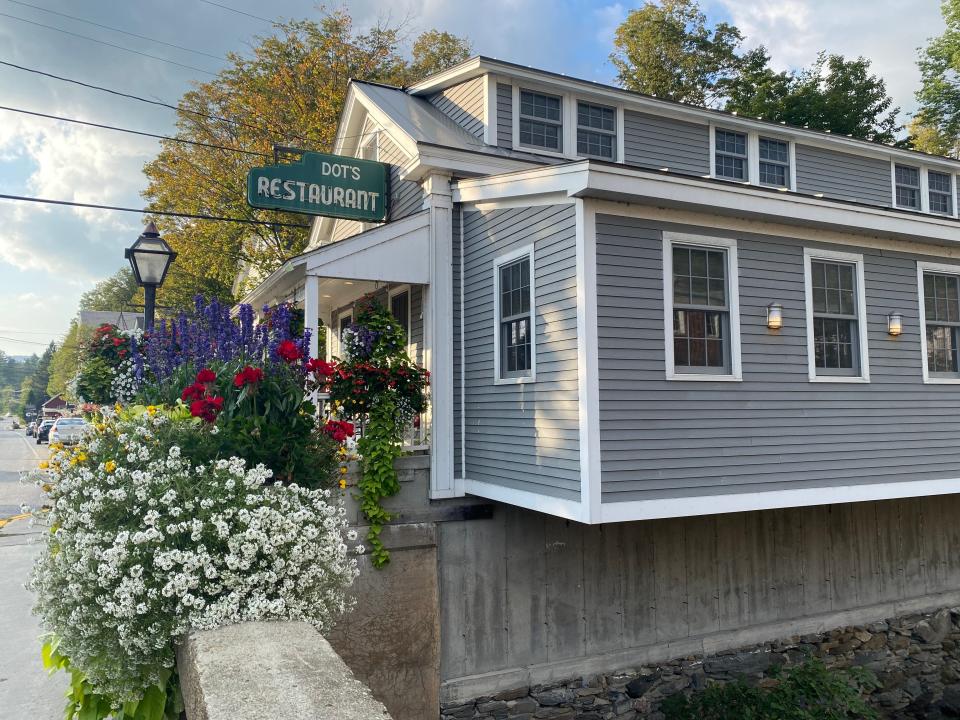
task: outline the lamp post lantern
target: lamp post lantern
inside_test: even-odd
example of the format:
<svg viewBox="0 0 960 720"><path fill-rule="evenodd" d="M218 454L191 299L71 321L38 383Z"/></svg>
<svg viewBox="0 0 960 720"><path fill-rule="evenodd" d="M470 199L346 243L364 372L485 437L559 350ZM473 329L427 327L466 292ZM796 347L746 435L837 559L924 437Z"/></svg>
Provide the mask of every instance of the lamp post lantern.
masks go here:
<svg viewBox="0 0 960 720"><path fill-rule="evenodd" d="M130 248L125 249L125 258L129 261L138 285L144 288L145 304L144 302L145 329L149 330L153 328L154 323L156 290L163 282L171 264L176 259L176 254L172 249L160 236L155 224L151 222Z"/></svg>

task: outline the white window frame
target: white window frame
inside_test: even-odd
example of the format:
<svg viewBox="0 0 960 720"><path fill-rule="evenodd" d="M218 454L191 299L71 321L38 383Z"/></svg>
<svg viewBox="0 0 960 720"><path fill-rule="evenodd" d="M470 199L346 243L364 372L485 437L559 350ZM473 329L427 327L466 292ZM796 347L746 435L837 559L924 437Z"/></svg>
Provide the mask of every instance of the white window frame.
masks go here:
<svg viewBox="0 0 960 720"><path fill-rule="evenodd" d="M917 261L917 270L918 295L919 303L919 322L921 357L922 376L924 384L960 384L960 377L934 377L930 375L927 360L927 349L924 282L923 277L925 272L939 273L956 276L960 276L960 265L951 265L921 261Z"/></svg>
<svg viewBox="0 0 960 720"><path fill-rule="evenodd" d="M732 238L716 237L674 232L663 232L663 263L665 367L666 379L679 381L742 382L742 369L737 240ZM676 372L674 360L673 312L673 283L672 250L674 244L710 248L719 248L725 250L728 284L730 373L726 374L688 372Z"/></svg>
<svg viewBox="0 0 960 720"><path fill-rule="evenodd" d="M775 131L769 132L756 129L744 128L722 123L709 123L709 177L727 182L750 185L776 191L787 192L796 192L796 144L793 139L780 135ZM747 136L747 176L746 180L740 180L716 176L716 131L718 130L739 133ZM760 173L759 140L761 136L767 139L775 140L786 143L788 147L788 186L779 188L769 185L761 184L759 180Z"/></svg>
<svg viewBox="0 0 960 720"><path fill-rule="evenodd" d="M520 151L526 151L558 157L569 157L570 127L570 95L531 83L513 85L513 147ZM538 146L526 145L521 144L519 139L521 114L521 106L520 97L521 91L530 92L560 98L560 115L559 138L561 146L560 151ZM535 122L538 118L532 118Z"/></svg>
<svg viewBox="0 0 960 720"><path fill-rule="evenodd" d="M575 141L577 145L574 149L578 157L589 159L594 159L605 162L618 162L620 158L618 154L618 139L622 134L620 124L620 113L617 106L593 101L582 98L575 98L573 102L575 103L576 126ZM585 154L581 155L579 151L579 134L581 130L612 137L612 157L605 157L598 155ZM588 126L580 126L579 121L579 107L581 103L590 106L606 109L613 111L614 130L610 131Z"/></svg>
<svg viewBox="0 0 960 720"><path fill-rule="evenodd" d="M531 383L536 381L537 365L536 338L535 251L533 243L494 258L492 266L493 278L494 309L493 316L494 338L494 385L506 385ZM531 366L529 375L514 377L501 377L500 300L500 267L528 256L530 264L530 298Z"/></svg>
<svg viewBox="0 0 960 720"><path fill-rule="evenodd" d="M409 283L391 288L388 292L388 308L392 316L392 302L393 298L406 292L408 295L407 318L407 343L406 348L409 355L413 346L412 325L412 291Z"/></svg>
<svg viewBox="0 0 960 720"><path fill-rule="evenodd" d="M891 204L892 208L915 213L922 213L938 217L959 217L957 204L957 175L955 170L904 159L891 158L890 162ZM896 178L896 165L915 168L919 171L920 181L920 209L901 206L897 203L896 191L897 187ZM951 179L951 188L950 192L952 213L948 214L931 212L929 202L929 173L931 171L949 175Z"/></svg>
<svg viewBox="0 0 960 720"><path fill-rule="evenodd" d="M870 383L868 335L866 304L864 264L862 254L820 249L805 247L803 255L807 341L808 376L809 382L839 383ZM858 341L859 375L818 375L815 367L814 316L811 262L818 260L849 263L856 267L856 309L858 328Z"/></svg>
<svg viewBox="0 0 960 720"><path fill-rule="evenodd" d="M345 318L350 318L351 322L353 321L353 309L352 307L337 314L335 332L334 332L336 340L336 355L342 358L343 354L343 344L341 338L341 330L342 320Z"/></svg>

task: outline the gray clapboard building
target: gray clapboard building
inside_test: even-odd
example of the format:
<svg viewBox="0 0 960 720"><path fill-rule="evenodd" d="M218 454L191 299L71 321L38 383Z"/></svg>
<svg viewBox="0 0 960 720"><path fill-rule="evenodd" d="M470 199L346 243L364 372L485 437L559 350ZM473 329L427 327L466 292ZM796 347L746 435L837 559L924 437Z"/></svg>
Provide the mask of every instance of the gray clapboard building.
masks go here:
<svg viewBox="0 0 960 720"><path fill-rule="evenodd" d="M289 298L304 304L308 325L328 327L326 353L333 356L356 299L377 292L409 330L411 350L432 372L432 409L410 442L429 456L429 483L410 501L427 509L478 497L494 508L490 518L436 523L437 698L444 706L509 689L753 641L960 600L956 493L960 492L960 246L956 160L670 102L480 56L406 89L351 81L334 152L390 163L390 218L381 226L317 217L308 250L262 282L246 299L256 305Z"/></svg>

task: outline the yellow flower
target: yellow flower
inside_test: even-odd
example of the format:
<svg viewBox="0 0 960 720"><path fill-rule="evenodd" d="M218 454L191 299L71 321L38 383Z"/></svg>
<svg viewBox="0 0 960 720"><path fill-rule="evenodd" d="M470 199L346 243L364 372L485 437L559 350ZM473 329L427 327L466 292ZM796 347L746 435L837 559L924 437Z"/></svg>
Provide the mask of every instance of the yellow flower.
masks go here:
<svg viewBox="0 0 960 720"><path fill-rule="evenodd" d="M117 466L115 461L109 460L104 464L104 468L105 472L109 473L113 473L116 469Z"/></svg>
<svg viewBox="0 0 960 720"><path fill-rule="evenodd" d="M41 461L39 464L39 468L42 469L48 469L50 465L48 461Z"/></svg>
<svg viewBox="0 0 960 720"><path fill-rule="evenodd" d="M115 412L120 413L123 409L121 404L120 403L116 403L114 407Z"/></svg>
<svg viewBox="0 0 960 720"><path fill-rule="evenodd" d="M348 471L347 467L343 466L341 467L340 468L340 473L342 474L346 474Z"/></svg>
<svg viewBox="0 0 960 720"><path fill-rule="evenodd" d="M84 452L79 452L76 457L77 461L81 463L86 461L87 460L87 456Z"/></svg>
<svg viewBox="0 0 960 720"><path fill-rule="evenodd" d="M153 405L149 405L146 409L147 413L152 416L153 415L155 415L157 411L157 407Z"/></svg>
<svg viewBox="0 0 960 720"><path fill-rule="evenodd" d="M346 480L342 478L339 482L339 487L344 490L347 486Z"/></svg>

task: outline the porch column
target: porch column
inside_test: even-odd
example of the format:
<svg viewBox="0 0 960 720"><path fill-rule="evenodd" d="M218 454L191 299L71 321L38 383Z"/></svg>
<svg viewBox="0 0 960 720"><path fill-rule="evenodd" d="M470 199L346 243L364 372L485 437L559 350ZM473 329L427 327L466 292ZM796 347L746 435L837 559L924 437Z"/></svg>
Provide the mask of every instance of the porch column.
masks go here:
<svg viewBox="0 0 960 720"><path fill-rule="evenodd" d="M305 329L309 329L310 333L310 357L314 358L318 357L319 303L319 278L314 275L307 274L305 277L304 288L304 313Z"/></svg>
<svg viewBox="0 0 960 720"><path fill-rule="evenodd" d="M449 175L433 174L424 180L425 205L430 211L429 240L429 285L425 288L424 317L424 359L431 376L431 477L430 498L453 497L464 493L454 486L453 371L453 279L452 256L452 200Z"/></svg>

